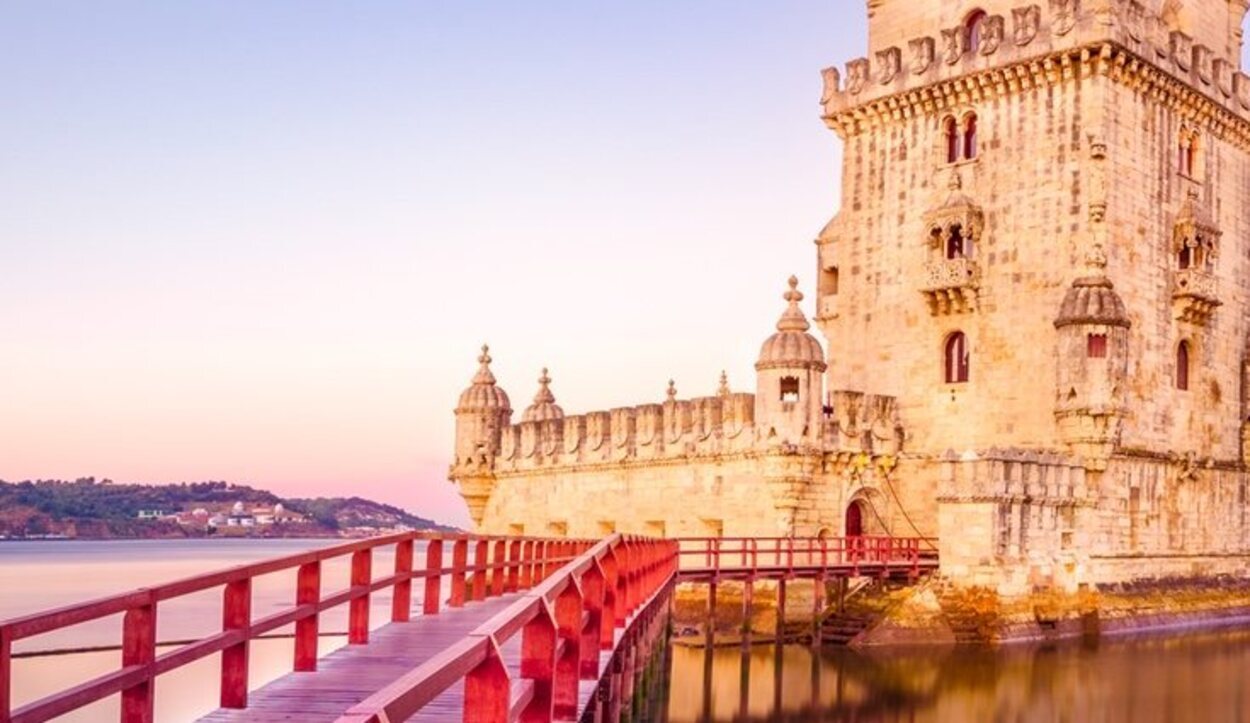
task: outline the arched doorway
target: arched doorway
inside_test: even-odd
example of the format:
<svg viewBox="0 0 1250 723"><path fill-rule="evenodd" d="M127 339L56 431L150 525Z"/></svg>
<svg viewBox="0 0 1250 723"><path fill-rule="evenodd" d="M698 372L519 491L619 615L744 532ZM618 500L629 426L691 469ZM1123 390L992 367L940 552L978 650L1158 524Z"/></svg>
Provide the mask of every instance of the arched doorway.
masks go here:
<svg viewBox="0 0 1250 723"><path fill-rule="evenodd" d="M850 537L859 537L864 534L863 515L863 503L857 500L853 502L847 507L845 521L845 536Z"/></svg>

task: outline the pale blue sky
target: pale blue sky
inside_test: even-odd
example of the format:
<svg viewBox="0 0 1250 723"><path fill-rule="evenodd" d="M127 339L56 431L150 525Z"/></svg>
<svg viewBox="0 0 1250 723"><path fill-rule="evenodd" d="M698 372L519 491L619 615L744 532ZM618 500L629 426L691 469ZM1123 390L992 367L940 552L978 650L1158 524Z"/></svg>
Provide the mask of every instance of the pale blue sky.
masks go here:
<svg viewBox="0 0 1250 723"><path fill-rule="evenodd" d="M464 509L445 478L456 397L472 375L479 343L492 343L496 373L520 412L534 394L539 368L550 365L557 399L570 413L660 400L671 376L683 397L711 393L722 368L737 388L753 387L753 358L783 307L784 278L797 272L809 291L816 259L811 240L836 209L839 146L818 118L819 69L864 53L864 3L845 0L761 2L223 2L0 1L0 267L5 271L0 290L0 478L106 476L127 481L236 480L295 494L364 494L463 524Z"/></svg>

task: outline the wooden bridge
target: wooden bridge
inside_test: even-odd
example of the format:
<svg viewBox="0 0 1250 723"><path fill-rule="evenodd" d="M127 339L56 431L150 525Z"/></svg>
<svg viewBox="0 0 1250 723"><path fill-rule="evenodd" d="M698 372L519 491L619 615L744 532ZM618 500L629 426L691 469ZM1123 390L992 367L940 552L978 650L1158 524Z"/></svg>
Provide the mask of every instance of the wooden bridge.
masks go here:
<svg viewBox="0 0 1250 723"><path fill-rule="evenodd" d="M655 704L674 588L680 580L708 584L712 611L719 582L745 581L747 609L755 580L776 580L784 610L785 582L800 577L822 581L853 576L914 577L936 566L936 558L922 551L923 541L894 538L767 538L662 540L615 535L599 541L405 533L359 541L224 570L0 623L0 723L31 723L48 720L118 694L122 723L152 722L157 677L220 652L220 708L204 721L333 721L355 723L423 720L488 722L574 720L614 722L633 719L636 706ZM121 668L15 709L10 686L13 642L122 614ZM222 591L221 631L158 654L157 615L159 604L214 588ZM294 626L293 672L253 691L248 690L249 646L257 637ZM282 571L296 572L291 607L258 619L252 613L253 580ZM339 605L348 607L348 644L320 659L317 653L320 616ZM350 558L350 585L325 596L320 580L324 562ZM392 595L391 623L370 629L370 597L387 590ZM394 570L381 578L373 575L372 560L378 550L394 553ZM424 544L424 566L414 565L418 542ZM421 582L420 601L413 600L415 582Z"/></svg>

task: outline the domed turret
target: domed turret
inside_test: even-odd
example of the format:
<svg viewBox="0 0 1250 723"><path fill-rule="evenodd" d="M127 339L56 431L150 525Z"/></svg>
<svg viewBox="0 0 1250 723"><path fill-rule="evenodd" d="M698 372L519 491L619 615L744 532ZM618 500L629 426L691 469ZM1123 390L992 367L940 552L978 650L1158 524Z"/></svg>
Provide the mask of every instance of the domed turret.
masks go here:
<svg viewBox="0 0 1250 723"><path fill-rule="evenodd" d="M510 399L504 390L496 385L496 380L489 366L492 360L488 345L483 345L481 354L478 359L480 366L469 387L461 393L455 413L468 412L491 412L511 414Z"/></svg>
<svg viewBox="0 0 1250 723"><path fill-rule="evenodd" d="M805 296L797 290L798 280L793 275L789 280L790 290L783 296L789 304L776 326L777 332L766 339L761 348L756 367L757 371L773 368L818 368L822 373L826 367L823 349L817 339L807 332L811 326L798 304Z"/></svg>
<svg viewBox="0 0 1250 723"><path fill-rule="evenodd" d="M792 276L789 280L789 290L783 295L788 305L777 324L777 331L762 344L757 364L757 393L755 399L755 421L762 439L769 443L816 443L820 440L823 402L823 374L827 367L822 346L808 331L811 326L799 305L805 296L797 290L798 280Z"/></svg>
<svg viewBox="0 0 1250 723"><path fill-rule="evenodd" d="M548 374L548 369L544 368L538 381L540 386L539 390L535 396L533 402L523 413L522 422L540 422L561 419L565 416L562 408L555 403L555 398L549 387L551 380Z"/></svg>
<svg viewBox="0 0 1250 723"><path fill-rule="evenodd" d="M1121 421L1125 414L1125 386L1127 371L1130 321L1124 303L1098 267L1102 260L1097 249L1094 254L1093 274L1075 280L1065 295L1054 323L1058 333L1058 364L1055 414L1061 436L1074 452L1080 455L1090 469L1102 469L1118 443Z"/></svg>
<svg viewBox="0 0 1250 723"><path fill-rule="evenodd" d="M1065 296L1054 324L1057 329L1075 325L1111 326L1127 328L1131 325L1124 305L1109 279L1100 275L1075 279Z"/></svg>

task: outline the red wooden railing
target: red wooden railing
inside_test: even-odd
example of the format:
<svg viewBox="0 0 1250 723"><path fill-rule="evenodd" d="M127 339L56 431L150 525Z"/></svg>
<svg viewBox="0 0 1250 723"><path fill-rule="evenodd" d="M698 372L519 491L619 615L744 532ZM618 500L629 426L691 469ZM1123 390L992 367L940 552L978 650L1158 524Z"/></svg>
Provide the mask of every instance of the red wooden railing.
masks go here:
<svg viewBox="0 0 1250 723"><path fill-rule="evenodd" d="M449 607L461 607L468 601L533 587L595 545L592 541L495 538L410 532L363 540L224 570L19 618L0 623L0 723L31 723L51 719L115 694L121 694L121 721L149 723L153 718L154 686L159 676L213 654L221 652L221 707L246 708L250 640L295 623L294 671L316 670L319 614L341 605L348 605L348 644L360 645L369 642L369 596L386 589L393 589L392 620L398 623L410 619L413 580L424 579L423 614L439 614L442 578L450 578ZM13 642L117 614L123 614L121 668L14 710L11 709L11 654ZM223 589L222 631L157 656L156 623L160 603L214 588ZM252 581L259 576L293 569L298 570L294 606L255 621L251 617ZM327 596L321 594L322 563L350 555L350 587ZM395 572L381 579L372 580L373 551L394 546ZM425 569L414 569L414 542L426 540ZM444 547L451 546L451 566L443 566ZM636 595L640 589L635 580L627 595ZM474 562L469 564L469 545L474 546Z"/></svg>
<svg viewBox="0 0 1250 723"><path fill-rule="evenodd" d="M937 557L928 538L855 536L851 537L835 537L679 538L682 576L752 575L763 578L776 575L793 576L805 571L824 570L859 576L863 567L870 567L876 572L904 570L912 576L918 576L921 570L936 566Z"/></svg>
<svg viewBox="0 0 1250 723"><path fill-rule="evenodd" d="M542 722L579 718L579 680L598 680L609 688L605 695L591 698L609 706L627 705L642 662L657 641L675 580L678 547L673 541L625 537L618 534L606 538L538 584L532 591L435 657L348 711L339 723L378 723L408 719L461 679L464 683L463 721L499 723L510 721ZM518 677L514 678L505 665L501 648L520 632L521 663ZM601 668L602 651L613 651L610 668Z"/></svg>

